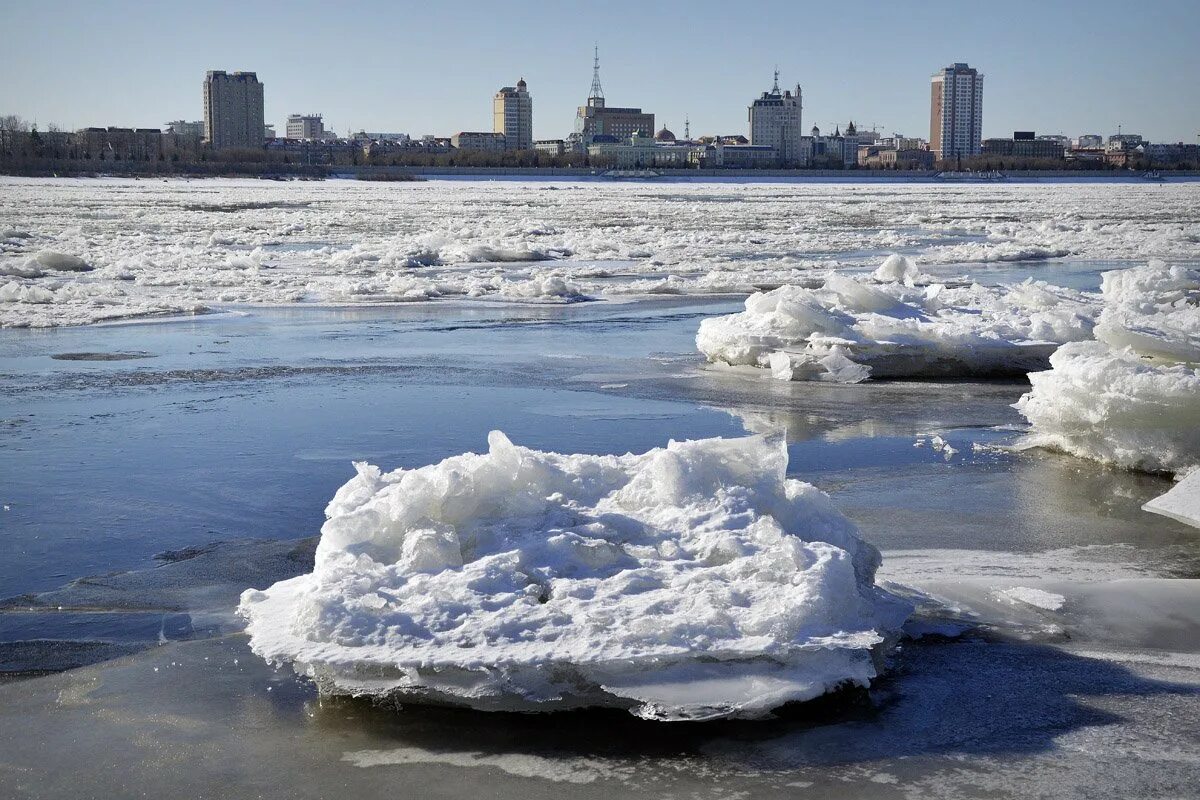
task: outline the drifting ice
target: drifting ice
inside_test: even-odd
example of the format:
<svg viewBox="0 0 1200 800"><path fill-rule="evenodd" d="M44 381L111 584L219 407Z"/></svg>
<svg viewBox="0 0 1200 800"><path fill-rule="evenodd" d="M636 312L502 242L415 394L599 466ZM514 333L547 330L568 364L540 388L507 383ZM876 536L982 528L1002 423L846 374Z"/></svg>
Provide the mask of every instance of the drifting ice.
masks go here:
<svg viewBox="0 0 1200 800"><path fill-rule="evenodd" d="M1200 288L1200 273L1152 261L1147 267L1104 273L1102 288L1105 306L1095 330L1096 341L1067 344L1051 357L1051 370L1030 374L1032 388L1015 406L1033 425L1028 444L1047 447L1131 469L1185 474L1200 463Z"/></svg>
<svg viewBox="0 0 1200 800"><path fill-rule="evenodd" d="M642 717L665 720L762 717L785 702L809 700L843 685L865 685L878 674L881 658L910 609L873 583L880 556L818 489L785 477L787 451L781 436L676 442L637 456L562 455L522 448L493 431L486 455L464 454L430 466L387 473L365 463L329 504L313 573L242 594L241 606L255 652L273 662L291 662L326 692L455 704L490 710L548 710L589 706L620 707Z"/></svg>
<svg viewBox="0 0 1200 800"><path fill-rule="evenodd" d="M769 367L775 377L786 380L820 380L852 383L875 377L1020 375L1046 366L1050 355L1060 344L1090 338L1099 307L1095 296L1030 280L1008 287L915 285L925 279L908 259L893 255L869 278L859 280L832 272L820 290L788 285L747 298L744 312L703 320L697 335L697 346L711 362Z"/></svg>

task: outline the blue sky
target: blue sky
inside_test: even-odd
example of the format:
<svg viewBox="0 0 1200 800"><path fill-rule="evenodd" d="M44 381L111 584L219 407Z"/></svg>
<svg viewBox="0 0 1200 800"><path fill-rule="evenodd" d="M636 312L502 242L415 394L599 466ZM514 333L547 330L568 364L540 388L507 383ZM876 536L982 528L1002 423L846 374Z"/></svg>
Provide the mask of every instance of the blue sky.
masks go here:
<svg viewBox="0 0 1200 800"><path fill-rule="evenodd" d="M769 85L776 64L785 84L804 87L804 124L827 127L850 118L883 131L928 136L928 75L952 61L967 61L985 74L984 131L990 137L1030 128L1041 133L1114 133L1118 125L1158 141L1200 142L1200 0L1093 0L1087 3L1015 0L996 3L885 3L611 0L603 2L356 2L345 6L308 2L102 3L0 0L0 112L72 128L90 125L158 126L173 118L201 119L201 86L206 69L254 70L266 86L266 118L280 129L287 113L318 111L332 128L448 135L459 130L490 129L492 93L524 76L534 97L536 138L557 138L567 134L590 85L592 42L600 42L602 81L609 104L641 106L681 135L685 113L691 117L693 134L745 132L747 104Z"/></svg>

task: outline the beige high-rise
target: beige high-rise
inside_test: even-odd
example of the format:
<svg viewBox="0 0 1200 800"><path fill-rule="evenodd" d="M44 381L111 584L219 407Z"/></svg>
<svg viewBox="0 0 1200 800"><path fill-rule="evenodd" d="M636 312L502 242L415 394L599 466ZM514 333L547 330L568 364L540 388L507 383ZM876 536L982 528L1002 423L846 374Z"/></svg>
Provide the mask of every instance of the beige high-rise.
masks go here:
<svg viewBox="0 0 1200 800"><path fill-rule="evenodd" d="M264 126L264 101L263 86L254 72L237 72L227 73L222 70L207 71L204 87L204 140L214 149L234 147L247 147L256 148L263 146Z"/></svg>
<svg viewBox="0 0 1200 800"><path fill-rule="evenodd" d="M930 148L940 160L981 154L982 130L983 76L965 63L956 63L932 75L931 87Z"/></svg>
<svg viewBox="0 0 1200 800"><path fill-rule="evenodd" d="M533 149L532 98L527 89L527 83L521 78L515 87L503 87L495 94L493 104L494 132L505 134L506 149L515 150L528 150Z"/></svg>

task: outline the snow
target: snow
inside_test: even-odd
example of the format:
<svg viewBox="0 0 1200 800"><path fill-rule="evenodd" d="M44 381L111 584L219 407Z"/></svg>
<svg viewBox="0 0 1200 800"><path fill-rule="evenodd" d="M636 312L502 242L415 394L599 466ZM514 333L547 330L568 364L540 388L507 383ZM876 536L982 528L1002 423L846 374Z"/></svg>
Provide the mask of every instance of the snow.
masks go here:
<svg viewBox="0 0 1200 800"><path fill-rule="evenodd" d="M853 383L875 377L1019 375L1045 366L1051 353L1062 343L1090 338L1100 306L1097 296L1032 280L1000 287L931 285L922 289L912 285L915 267L889 256L871 278L856 278L830 272L819 290L791 284L747 298L743 312L701 321L696 344L710 362L769 367L774 377L784 380L821 380Z"/></svg>
<svg viewBox="0 0 1200 800"><path fill-rule="evenodd" d="M909 610L873 584L880 557L820 490L786 477L787 451L782 435L677 442L636 456L563 455L522 448L493 431L487 453L454 456L438 464L387 473L365 463L329 504L313 573L243 594L240 607L255 652L271 662L291 662L327 692L459 704L482 709L539 710L608 705L658 720L762 717L785 702L809 700L845 684L866 685L878 674L880 660Z"/></svg>
<svg viewBox="0 0 1200 800"><path fill-rule="evenodd" d="M1169 491L1143 505L1143 510L1169 517L1193 526L1200 528L1200 470L1195 470L1182 479Z"/></svg>
<svg viewBox="0 0 1200 800"><path fill-rule="evenodd" d="M1026 445L1046 447L1131 469L1182 474L1200 465L1200 306L1200 272L1153 261L1144 267L1104 274L1102 290L1105 306L1096 327L1096 341L1068 343L1050 358L1051 370L1030 374L1031 389L1015 406L1033 425Z"/></svg>
<svg viewBox="0 0 1200 800"><path fill-rule="evenodd" d="M662 295L744 294L787 284L817 283L831 270L876 271L877 284L906 290L937 284L930 274L961 275L973 264L1043 263L1048 259L1195 259L1200 185L1062 184L945 187L919 184L696 182L625 184L591 180L517 181L436 180L397 184L337 180L283 182L242 179L169 180L0 178L0 273L23 289L53 281L52 295L11 292L0 308L0 326L55 326L246 305L491 301L527 303ZM882 298L847 285L859 304ZM63 271L72 258L94 268L85 272ZM39 260L44 252L69 257L48 266Z"/></svg>

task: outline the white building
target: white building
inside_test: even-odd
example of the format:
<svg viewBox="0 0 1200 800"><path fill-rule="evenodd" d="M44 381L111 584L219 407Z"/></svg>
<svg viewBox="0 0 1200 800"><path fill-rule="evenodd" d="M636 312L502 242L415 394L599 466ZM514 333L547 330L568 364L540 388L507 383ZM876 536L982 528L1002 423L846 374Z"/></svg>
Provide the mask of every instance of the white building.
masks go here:
<svg viewBox="0 0 1200 800"><path fill-rule="evenodd" d="M977 155L981 153L982 132L983 76L965 63L956 63L934 74L931 79L930 148L938 159Z"/></svg>
<svg viewBox="0 0 1200 800"><path fill-rule="evenodd" d="M507 147L513 150L529 150L533 148L532 97L528 92L526 83L522 77L514 88L510 86L501 88L494 97L493 106L494 132L504 134Z"/></svg>
<svg viewBox="0 0 1200 800"><path fill-rule="evenodd" d="M167 132L172 133L185 139L199 140L204 138L205 133L205 125L203 121L195 121L177 120L166 123L165 127Z"/></svg>
<svg viewBox="0 0 1200 800"><path fill-rule="evenodd" d="M781 93L778 84L778 72L776 72L773 88L754 101L748 110L750 130L750 144L775 148L778 160L786 165L807 165L802 124L802 88L797 84L794 95L790 90Z"/></svg>
<svg viewBox="0 0 1200 800"><path fill-rule="evenodd" d="M286 138L304 140L322 140L326 138L326 134L323 124L322 114L292 114L287 117L286 132Z"/></svg>
<svg viewBox="0 0 1200 800"><path fill-rule="evenodd" d="M489 132L469 132L463 131L450 136L450 145L456 149L495 152L503 151L507 148L505 133Z"/></svg>
<svg viewBox="0 0 1200 800"><path fill-rule="evenodd" d="M664 144L657 142L653 137L636 134L625 141L595 142L587 147L587 151L590 158L602 157L611 158L613 166L617 168L645 168L658 167L679 168L688 166L695 148L689 145Z"/></svg>

